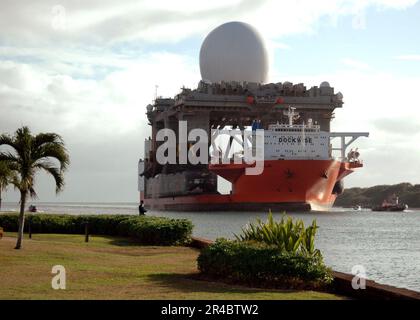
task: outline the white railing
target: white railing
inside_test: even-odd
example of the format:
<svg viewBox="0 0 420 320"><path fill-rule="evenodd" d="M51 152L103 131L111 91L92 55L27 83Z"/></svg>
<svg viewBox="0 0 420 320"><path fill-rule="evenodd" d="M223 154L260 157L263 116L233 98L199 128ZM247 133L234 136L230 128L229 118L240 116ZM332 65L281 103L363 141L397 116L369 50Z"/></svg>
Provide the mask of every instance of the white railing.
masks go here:
<svg viewBox="0 0 420 320"><path fill-rule="evenodd" d="M356 140L360 137L368 137L370 133L366 132L331 132L329 133L330 141L335 138L340 138L340 147L336 148L331 148L332 151L339 151L340 153L340 157L342 161L346 160L350 160L352 159L347 159L346 152L348 147ZM350 140L346 141L347 138L350 138Z"/></svg>

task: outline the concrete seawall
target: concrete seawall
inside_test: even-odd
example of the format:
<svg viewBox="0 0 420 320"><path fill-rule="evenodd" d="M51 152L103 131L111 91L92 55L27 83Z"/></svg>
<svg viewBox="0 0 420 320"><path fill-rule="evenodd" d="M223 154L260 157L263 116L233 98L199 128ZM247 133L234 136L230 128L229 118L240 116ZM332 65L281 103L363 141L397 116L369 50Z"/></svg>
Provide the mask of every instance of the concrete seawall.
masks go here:
<svg viewBox="0 0 420 320"><path fill-rule="evenodd" d="M352 283L353 275L345 273L333 271L334 283L334 291L339 294L359 299L382 300L420 300L420 293L412 290L377 283L372 280L366 280L366 288L357 290L352 288ZM202 238L192 237L191 247L202 249L212 244L214 241Z"/></svg>

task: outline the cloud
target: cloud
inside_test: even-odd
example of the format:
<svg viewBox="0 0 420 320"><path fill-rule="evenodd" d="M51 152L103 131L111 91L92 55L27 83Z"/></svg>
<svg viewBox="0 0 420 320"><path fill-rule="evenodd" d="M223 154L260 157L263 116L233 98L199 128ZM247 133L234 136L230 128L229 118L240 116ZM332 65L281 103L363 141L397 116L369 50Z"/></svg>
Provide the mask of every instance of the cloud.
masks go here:
<svg viewBox="0 0 420 320"><path fill-rule="evenodd" d="M420 134L420 118L416 118L403 116L396 114L391 118L382 118L376 119L373 123L377 129L387 133L391 133L398 136L401 135L405 137L409 136L408 137Z"/></svg>
<svg viewBox="0 0 420 320"><path fill-rule="evenodd" d="M341 0L335 1L277 1L273 0L199 1L128 0L120 3L112 0L69 1L20 1L4 0L0 14L0 132L14 132L18 126L29 124L33 132L52 131L62 134L71 153L72 164L68 173L66 190L58 199L65 201L137 201L136 164L143 151L142 140L150 134L145 115L145 107L154 97L155 85L159 85L159 95L174 96L183 85L194 88L200 78L196 57L165 50L171 44L185 40L203 38L213 28L226 21L241 20L252 24L263 33L270 51L279 50L293 50L281 37L301 33L314 34L322 23L334 24L340 17L356 17L368 9L404 9L414 4L412 0L398 1L380 0L358 1ZM301 82L303 78L308 86L327 80L344 93L346 108L337 111L337 118L332 125L339 131L372 131L372 137L360 143L369 161L379 161L374 155L392 139L408 152L412 138L404 142L403 135L393 135L391 124L374 122L385 115L394 114L396 105L404 106L406 115L417 121L415 95L419 82L417 77L398 77L369 70L359 61L346 58L344 64L353 68L320 75L285 75L294 82ZM38 193L42 200L56 199L51 181L40 175ZM353 184L369 182L368 174L355 174ZM379 166L370 173L380 175ZM17 195L9 193L8 199L17 199Z"/></svg>
<svg viewBox="0 0 420 320"><path fill-rule="evenodd" d="M145 106L153 101L155 84L159 84L159 94L166 96L175 96L183 84L190 87L196 86L198 80L198 71L187 57L170 53L160 52L142 56L129 68L111 72L99 80L74 78L63 74L51 74L38 66L10 61L0 61L0 93L1 109L0 124L1 132L14 132L18 126L29 125L34 133L48 131L56 132L62 135L71 155L71 166L67 176L66 191L57 198L66 201L89 201L105 199L109 201L136 201L137 197L137 161L143 154L142 140L150 134L145 114ZM44 174L37 179L40 199L55 199L54 190L51 186L51 182ZM9 193L8 200L17 199L17 194Z"/></svg>
<svg viewBox="0 0 420 320"><path fill-rule="evenodd" d="M408 55L401 55L394 58L398 60L409 61L420 61L420 54L412 54Z"/></svg>
<svg viewBox="0 0 420 320"><path fill-rule="evenodd" d="M349 58L345 58L341 60L342 63L347 66L358 69L369 69L370 67L367 63L354 59Z"/></svg>
<svg viewBox="0 0 420 320"><path fill-rule="evenodd" d="M329 21L334 21L338 18L350 15L357 17L369 8L386 9L404 9L415 4L416 0L389 1L383 0L351 1L347 0L329 1L314 1L310 0L290 1L266 0L262 1L246 0L227 2L218 0L209 2L197 1L180 1L172 2L160 0L149 1L128 0L121 3L109 0L95 0L79 2L63 0L57 8L57 1L47 0L42 2L26 0L19 1L7 0L2 2L2 10L0 14L0 25L3 41L10 44L20 42L31 44L52 44L59 46L68 43L93 46L107 45L123 42L143 41L165 43L178 41L194 36L201 36L219 24L229 20L241 20L253 24L257 29L262 30L267 38L276 38L283 35L301 33L313 33L320 21L325 18Z"/></svg>
<svg viewBox="0 0 420 320"><path fill-rule="evenodd" d="M419 169L417 166L413 165L419 162L420 156L420 150L415 148L412 144L411 148L404 146L400 146L396 143L387 143L389 144L379 146L373 150L363 150L363 156L364 166L361 170L354 173L347 178L345 184L349 186L369 186L383 184L394 184L403 182L418 183Z"/></svg>
<svg viewBox="0 0 420 320"><path fill-rule="evenodd" d="M275 50L279 49L280 50L289 50L291 49L290 45L287 44L283 42L272 40L268 40L267 42L267 46L272 49Z"/></svg>
<svg viewBox="0 0 420 320"><path fill-rule="evenodd" d="M73 129L80 125L88 124L92 131L110 132L130 130L136 127L140 118L144 118L145 107L154 97L155 84L159 86L160 93L164 95L174 95L182 85L195 86L199 79L197 68L192 65L190 58L170 53L160 52L145 55L132 62L131 67L110 72L102 79L79 79L63 74L52 74L38 66L10 61L0 61L0 97L2 101L2 110L8 114L7 120L3 116L0 121L10 123L14 116L24 122L31 122L32 117L36 114L42 114L36 117L38 121L50 116L56 118L54 122L59 122L61 127ZM23 108L29 112L22 114L16 113ZM47 119L42 125L49 123L51 119Z"/></svg>

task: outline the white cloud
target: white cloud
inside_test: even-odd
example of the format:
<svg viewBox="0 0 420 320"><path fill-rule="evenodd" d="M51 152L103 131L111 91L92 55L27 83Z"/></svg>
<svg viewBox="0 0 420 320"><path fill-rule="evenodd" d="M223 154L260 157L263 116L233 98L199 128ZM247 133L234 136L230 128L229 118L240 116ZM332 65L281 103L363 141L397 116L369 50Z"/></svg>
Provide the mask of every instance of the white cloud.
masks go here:
<svg viewBox="0 0 420 320"><path fill-rule="evenodd" d="M420 134L420 117L415 117L408 115L404 112L399 115L398 113L385 115L376 119L373 123L376 128L386 134L391 132L398 140L402 138L399 136L408 137L412 138L408 140L418 139L418 137L413 137Z"/></svg>
<svg viewBox="0 0 420 320"><path fill-rule="evenodd" d="M342 63L347 66L358 69L369 69L370 67L367 63L354 59L349 58L345 58L341 60Z"/></svg>
<svg viewBox="0 0 420 320"><path fill-rule="evenodd" d="M68 181L65 193L61 195L62 201L98 201L106 199L110 201L133 201L137 200L136 164L143 151L142 140L150 134L145 114L147 104L152 102L154 96L155 84L159 84L159 94L172 97L179 92L179 88L184 84L191 87L198 83L198 72L187 57L163 52L141 56L130 68L112 72L100 80L74 78L63 74L52 74L36 66L15 62L0 62L0 124L1 132L14 132L18 126L29 125L34 133L49 131L60 133L66 142L71 155L71 166L67 176ZM40 198L44 200L55 198L51 182L41 175L38 186ZM17 199L17 195L9 193L8 200Z"/></svg>
<svg viewBox="0 0 420 320"><path fill-rule="evenodd" d="M411 54L407 55L401 55L394 58L398 60L411 61L420 61L420 54Z"/></svg>
<svg viewBox="0 0 420 320"><path fill-rule="evenodd" d="M132 62L131 67L109 73L102 79L79 79L63 74L52 74L36 66L10 61L0 62L0 97L2 101L2 111L9 115L6 120L3 116L0 122L18 124L10 120L16 117L21 121L31 123L35 114L39 129L53 123L58 128L77 129L81 126L89 127L92 132L111 133L134 130L138 127L140 119L144 120L145 106L153 100L155 85L159 85L159 94L173 96L183 84L187 86L195 86L199 80L199 73L187 57L169 53L162 52L145 55ZM26 113L19 113L20 109L26 109ZM52 115L49 110L56 110ZM2 128L7 124L2 124Z"/></svg>
<svg viewBox="0 0 420 320"><path fill-rule="evenodd" d="M369 8L405 9L416 2L411 0L401 1L377 0L300 1L246 0L230 2L222 1L196 1L130 0L120 3L112 0L70 1L3 1L0 16L0 131L13 132L18 126L29 124L34 131L56 131L64 136L72 156L72 164L68 177L68 185L62 200L90 200L124 201L137 199L136 186L136 163L142 152L142 139L149 134L144 108L154 97L155 85L159 85L159 95L174 96L182 86L195 87L200 77L196 59L183 55L160 51L154 52L145 51L151 43L162 45L196 36L202 38L213 28L226 21L239 20L253 24L265 37L270 51L292 49L281 40L281 36L302 33L315 33L321 22L333 24L341 17L359 15ZM395 113L395 105L404 106L404 113L416 121L418 107L414 95L420 82L416 77L403 78L371 71L363 62L347 58L342 62L353 69L322 75L289 75L292 81L315 85L326 79L344 93L346 103L343 110L338 110L334 128L341 131L371 130L372 137L361 143L368 162L376 163L381 150L391 139L408 153L414 140L400 134L396 136L383 128L372 126L377 118ZM384 167L367 168L351 177L355 183L367 184L371 175L377 175L379 180L389 178L380 172ZM64 28L53 28L57 12L52 9L58 4L65 8ZM53 189L40 178L40 196L46 199L53 199ZM395 178L415 169L405 166ZM391 154L386 156L393 161L402 161ZM411 152L410 159L418 155Z"/></svg>
<svg viewBox="0 0 420 320"><path fill-rule="evenodd" d="M66 11L54 10L58 2L51 0L41 2L5 0L2 4L2 10L0 14L0 28L3 38L9 43L15 43L23 40L27 43L49 43L58 46L64 43L75 42L91 45L106 45L117 42L143 40L157 42L179 41L194 35L201 36L222 22L233 20L242 20L250 23L263 32L267 38L273 39L286 34L304 33L313 33L320 21L324 18L333 23L337 18L349 15L357 17L370 7L381 9L404 9L415 4L415 0L392 1L388 0L341 0L333 1L325 0L315 1L311 0L291 1L266 0L262 1L246 0L226 1L149 1L130 0L122 2L93 0L80 2L65 0L59 3ZM64 20L65 29L52 28L57 19Z"/></svg>
<svg viewBox="0 0 420 320"><path fill-rule="evenodd" d="M405 9L417 3L417 0L375 0L371 2L379 7L384 8L403 9Z"/></svg>

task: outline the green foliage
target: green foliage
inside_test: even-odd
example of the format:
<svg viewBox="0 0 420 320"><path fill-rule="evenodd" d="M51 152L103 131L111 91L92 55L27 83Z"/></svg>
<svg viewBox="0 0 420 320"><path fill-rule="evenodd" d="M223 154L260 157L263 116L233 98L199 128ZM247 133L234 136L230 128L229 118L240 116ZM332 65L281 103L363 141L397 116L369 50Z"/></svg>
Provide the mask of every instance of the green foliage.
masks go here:
<svg viewBox="0 0 420 320"><path fill-rule="evenodd" d="M28 214L26 222L26 229L29 224L33 233L51 233L74 234L84 234L85 230L85 224L88 223L89 227L89 233L98 235L125 236L135 238L139 244L156 245L171 245L184 244L190 241L193 225L189 220L183 219L171 219L162 217L119 215L66 215L44 214ZM14 232L18 230L18 214L0 214L0 224L5 231Z"/></svg>
<svg viewBox="0 0 420 320"><path fill-rule="evenodd" d="M16 130L13 136L6 134L0 134L0 146L7 146L8 150L4 151L0 151L0 161L6 163L8 169L13 172L13 177L10 182L16 189L20 191L20 213L19 222L20 226L15 249L20 249L22 244L24 219L25 215L24 209L28 196L36 197L35 185L35 176L38 171L43 171L54 178L57 193L63 190L64 186L64 174L70 162L69 156L63 140L60 135L53 133L40 133L34 136L26 125Z"/></svg>
<svg viewBox="0 0 420 320"><path fill-rule="evenodd" d="M295 286L320 287L328 284L332 282L331 270L324 265L320 256L315 255L309 256L298 253L284 251L280 251L276 245L269 245L263 242L249 241L234 241L223 239L218 239L215 243L204 249L202 251L198 258L198 269L203 273L210 276L255 284L270 284L275 285L276 283L285 284L291 289Z"/></svg>
<svg viewBox="0 0 420 320"><path fill-rule="evenodd" d="M6 190L7 190L8 185L13 183L12 182L16 179L16 174L11 170L7 162L5 161L0 160L0 208L1 210L2 202L2 192Z"/></svg>
<svg viewBox="0 0 420 320"><path fill-rule="evenodd" d="M0 191L5 190L7 186L11 183L14 176L12 171L9 167L5 161L1 161L0 159Z"/></svg>
<svg viewBox="0 0 420 320"><path fill-rule="evenodd" d="M274 284L279 283L289 288L300 287L318 288L329 284L332 280L331 270L325 266L321 252L315 248L315 238L318 227L315 220L306 229L301 219L294 221L291 217L283 216L280 221L274 221L271 211L266 222L257 219L256 223L251 223L246 226L239 235L235 235L237 241L231 241L223 239L219 239L213 244L203 250L198 258L198 267L201 272L210 276L221 277L249 283L258 283L262 281L267 284Z"/></svg>
<svg viewBox="0 0 420 320"><path fill-rule="evenodd" d="M256 223L251 223L241 230L243 234L235 235L235 238L239 241L256 241L265 243L269 245L275 245L281 252L295 253L300 253L305 255L322 257L320 251L315 248L315 237L318 227L315 219L310 226L306 229L303 222L300 218L296 221L284 214L280 221L275 221L270 210L267 222L263 222L261 219L257 219Z"/></svg>
<svg viewBox="0 0 420 320"><path fill-rule="evenodd" d="M190 239L193 226L189 220L185 219L172 219L159 217L142 216L138 217L137 216L121 221L117 228L119 235L133 237L144 244L159 244L163 245L180 244L186 244Z"/></svg>
<svg viewBox="0 0 420 320"><path fill-rule="evenodd" d="M65 147L63 139L60 135L53 133L41 133L33 135L28 127L24 126L21 128L17 129L13 136L6 134L0 134L0 146L8 146L10 151L0 151L0 160L7 164L7 167L15 173L15 177L11 182L23 195L25 199L27 195L37 196L34 188L35 174L39 169L54 177L57 192L61 191L64 186L64 172L67 168L70 162L68 153Z"/></svg>

